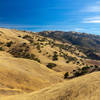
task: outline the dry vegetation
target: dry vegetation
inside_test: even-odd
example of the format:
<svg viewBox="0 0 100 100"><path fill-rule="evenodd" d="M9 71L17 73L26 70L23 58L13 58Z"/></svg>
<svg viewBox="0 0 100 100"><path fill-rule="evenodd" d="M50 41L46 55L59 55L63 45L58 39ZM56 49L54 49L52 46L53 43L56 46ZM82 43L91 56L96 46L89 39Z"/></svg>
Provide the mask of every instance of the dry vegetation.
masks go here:
<svg viewBox="0 0 100 100"><path fill-rule="evenodd" d="M100 72L86 75L85 74L100 70L100 68L90 67L85 70L84 69L84 66L95 66L97 62L94 60L86 60L86 55L82 52L74 45L68 42L62 42L58 40L52 39L47 37L41 36L33 32L22 31L0 28L0 96L2 96L0 100L14 100L12 99L19 100L83 100L82 95L84 99L86 88L88 88L87 95L87 97L85 100L93 100L91 99L92 97L88 99L88 96L93 95L89 92L92 91L93 93L93 84L91 83L99 84L94 82L96 77L97 78L100 76L99 73ZM83 73L83 69L85 73L81 75L85 75L78 78L72 79L70 81L70 77L74 77L72 76L75 75L75 72ZM15 96L7 97L5 96L11 95L15 95L18 94L18 96ZM94 80L92 80L92 75L94 78ZM64 77L67 78L65 82ZM84 82L80 80L85 80ZM98 81L99 83L99 79L97 79ZM96 99L94 100L98 100L100 99ZM78 90L81 89L82 87L82 90ZM98 60L98 66L99 62Z"/></svg>
<svg viewBox="0 0 100 100"><path fill-rule="evenodd" d="M1 98L1 100L99 100L100 98L100 72L97 72L90 74L77 78L71 79L73 80L66 81L62 83L57 84L47 88L43 89L39 91L34 92L29 94L20 95L8 97Z"/></svg>

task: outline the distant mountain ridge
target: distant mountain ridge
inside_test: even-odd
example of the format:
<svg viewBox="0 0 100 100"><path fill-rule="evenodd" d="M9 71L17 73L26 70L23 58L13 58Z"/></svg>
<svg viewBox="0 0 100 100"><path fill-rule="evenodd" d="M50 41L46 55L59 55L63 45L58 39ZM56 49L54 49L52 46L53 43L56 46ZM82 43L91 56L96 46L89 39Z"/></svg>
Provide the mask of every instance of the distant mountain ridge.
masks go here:
<svg viewBox="0 0 100 100"><path fill-rule="evenodd" d="M59 40L65 42L69 42L73 45L75 45L82 51L87 54L88 57L94 59L100 60L100 56L96 54L99 53L100 53L100 35L96 35L84 33L69 31L71 32L56 31L45 31L37 33L43 36L48 37Z"/></svg>

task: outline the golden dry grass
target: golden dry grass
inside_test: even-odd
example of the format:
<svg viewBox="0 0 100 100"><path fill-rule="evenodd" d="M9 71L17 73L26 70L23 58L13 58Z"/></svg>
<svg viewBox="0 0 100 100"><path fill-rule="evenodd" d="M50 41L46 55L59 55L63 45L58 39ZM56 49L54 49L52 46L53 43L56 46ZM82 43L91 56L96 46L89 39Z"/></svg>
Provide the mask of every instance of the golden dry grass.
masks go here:
<svg viewBox="0 0 100 100"><path fill-rule="evenodd" d="M63 75L66 71L70 72L78 66L80 65L75 64L71 63L73 62L67 63L66 64L66 60L63 58L59 56L59 60L55 61L52 61L52 58L49 58L48 55L53 55L53 54L55 50L58 54L59 52L59 48L55 46L53 48L49 45L44 46L44 48L41 48L42 53L39 53L37 49L27 40L22 38L23 36L28 35L33 36L34 38L34 42L37 43L39 42L36 40L43 38L42 36L39 36L35 34L34 35L27 33L29 32L24 32L16 30L12 30L8 29L0 28L0 42L1 42L5 43L3 45L5 49L5 51L0 51L0 100L99 100L100 96L99 94L100 90L99 86L100 84L100 73L98 72L97 72L90 74L77 78L70 80L68 80L64 81L63 78L64 76ZM18 47L15 45L18 45L22 43L26 43L31 47L30 52L36 55L41 61L41 63L39 63L33 60L31 60L20 58L14 58L11 54L7 53L9 49L8 47L5 47L5 44L10 41L13 41L14 45L12 46ZM44 66L49 63L54 63L58 65L52 70ZM69 55L67 56L76 57L79 61L80 57L77 56L68 51L62 50L65 53ZM60 41L54 41L57 43L62 44ZM77 49L75 52L79 53L79 51ZM47 40L51 40L53 39L47 38ZM84 55L84 54L80 52L80 55ZM47 42L49 41L45 41L44 44ZM69 45L71 44L67 43L65 43ZM8 95L12 95L13 96L8 96ZM12 48L11 46L10 50ZM49 52L48 53L48 54L45 53Z"/></svg>
<svg viewBox="0 0 100 100"><path fill-rule="evenodd" d="M64 79L62 79L62 74L55 72L54 71L49 69L45 66L36 62L37 61L27 60L29 59L15 58L11 57L10 55L4 52L0 52L1 56L0 57L0 91L3 88L4 89L8 88L14 90L12 89L16 89L23 92L30 92L41 89L42 88L49 86L52 84L54 84L58 82L60 82Z"/></svg>
<svg viewBox="0 0 100 100"><path fill-rule="evenodd" d="M64 58L59 56L58 58L60 59L57 61L52 61L52 57L47 57L50 55L52 56L54 51L57 51L59 55L59 48L55 46L53 48L49 45L45 45L47 46L44 46L44 48L41 48L41 51L43 52L39 53L38 51L34 46L29 48L31 48L31 49L30 51L36 55L41 61L41 64L46 65L51 62L51 63L55 63L58 65L53 69L56 71L65 73L67 71L71 71L77 67L78 65L72 63L68 64L67 64L65 59ZM15 48L17 44L18 47L21 43L26 43L30 46L29 40L28 42L27 40L22 38L23 36L28 35L34 37L34 41L35 43L39 43L40 42L36 40L41 39L44 37L34 34L29 34L28 32L24 32L16 30L7 29L3 28L0 28L1 35L0 37L0 41L4 42L2 43L7 43L9 41L13 41L14 43ZM63 50L62 50L64 53L70 55L68 56L77 57L75 58L80 59L80 57L78 57L74 54L71 54L71 52ZM59 41L55 41L55 43L57 43L61 44L63 43ZM46 43L48 43L48 41L44 41L44 45ZM49 40L53 41L52 39L48 38L46 39ZM4 47L7 52L8 48L6 47ZM84 54L80 52L80 56L81 55L85 55ZM70 45L72 44L66 43L64 44ZM79 53L79 52L80 51L76 50L77 53ZM48 54L45 53L49 52L48 53ZM22 37L17 37L20 36Z"/></svg>
<svg viewBox="0 0 100 100"><path fill-rule="evenodd" d="M77 78L67 81L66 81L62 83L60 83L56 85L54 85L50 87L43 89L39 91L38 91L28 94L19 95L6 97L5 98L1 98L0 100L100 100L100 72L96 72L91 74L90 74Z"/></svg>

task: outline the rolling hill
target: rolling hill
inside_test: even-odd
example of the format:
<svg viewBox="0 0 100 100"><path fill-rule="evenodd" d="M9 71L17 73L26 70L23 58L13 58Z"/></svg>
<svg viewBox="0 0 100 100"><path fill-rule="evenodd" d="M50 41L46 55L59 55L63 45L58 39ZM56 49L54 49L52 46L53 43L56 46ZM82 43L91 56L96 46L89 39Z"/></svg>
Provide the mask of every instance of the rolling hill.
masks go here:
<svg viewBox="0 0 100 100"><path fill-rule="evenodd" d="M1 98L1 100L14 100L12 99L17 100L99 100L100 98L100 85L99 87L100 81L100 72L96 72L94 73L80 77L81 78L77 78L67 81L66 81L62 83L57 84L47 88L43 89L39 91L38 91L28 94L13 96L9 97Z"/></svg>
<svg viewBox="0 0 100 100"><path fill-rule="evenodd" d="M70 32L56 31L45 31L37 33L43 36L48 37L59 40L63 42L68 42L72 44L72 45L76 45L77 47L78 48L88 56L88 58L99 60L100 60L100 55L98 55L98 52L100 54L100 36L98 35L89 34L85 33L76 32L72 31Z"/></svg>
<svg viewBox="0 0 100 100"><path fill-rule="evenodd" d="M38 32L22 31L14 29L10 29L0 28L0 100L11 100L15 99L16 100L83 100L84 97L85 99L86 100L99 100L99 90L100 62L100 58L99 60L100 54L100 36L91 35L84 33L73 32L51 31ZM87 95L87 97L84 96ZM93 91L95 90L96 92Z"/></svg>

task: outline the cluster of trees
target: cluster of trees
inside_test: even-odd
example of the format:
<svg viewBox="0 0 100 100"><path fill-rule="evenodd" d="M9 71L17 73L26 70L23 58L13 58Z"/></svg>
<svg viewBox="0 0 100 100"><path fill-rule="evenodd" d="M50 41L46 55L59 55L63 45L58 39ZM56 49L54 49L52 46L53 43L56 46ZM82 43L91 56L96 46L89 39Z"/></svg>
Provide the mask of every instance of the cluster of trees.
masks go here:
<svg viewBox="0 0 100 100"><path fill-rule="evenodd" d="M34 42L32 37L28 35L23 36L23 39L25 39L29 41L31 43L33 43Z"/></svg>
<svg viewBox="0 0 100 100"><path fill-rule="evenodd" d="M70 77L69 72L66 72L64 75L65 80L67 78L72 78L77 77L90 73L97 71L100 71L100 67L96 65L94 66L85 66L81 68L79 68L75 70L74 69L71 76Z"/></svg>
<svg viewBox="0 0 100 100"><path fill-rule="evenodd" d="M40 59L36 57L33 53L31 55L30 50L30 49L28 45L25 43L23 43L23 44L17 47L12 48L9 50L9 54L10 52L14 57L23 58L34 60L38 62L40 62Z"/></svg>

